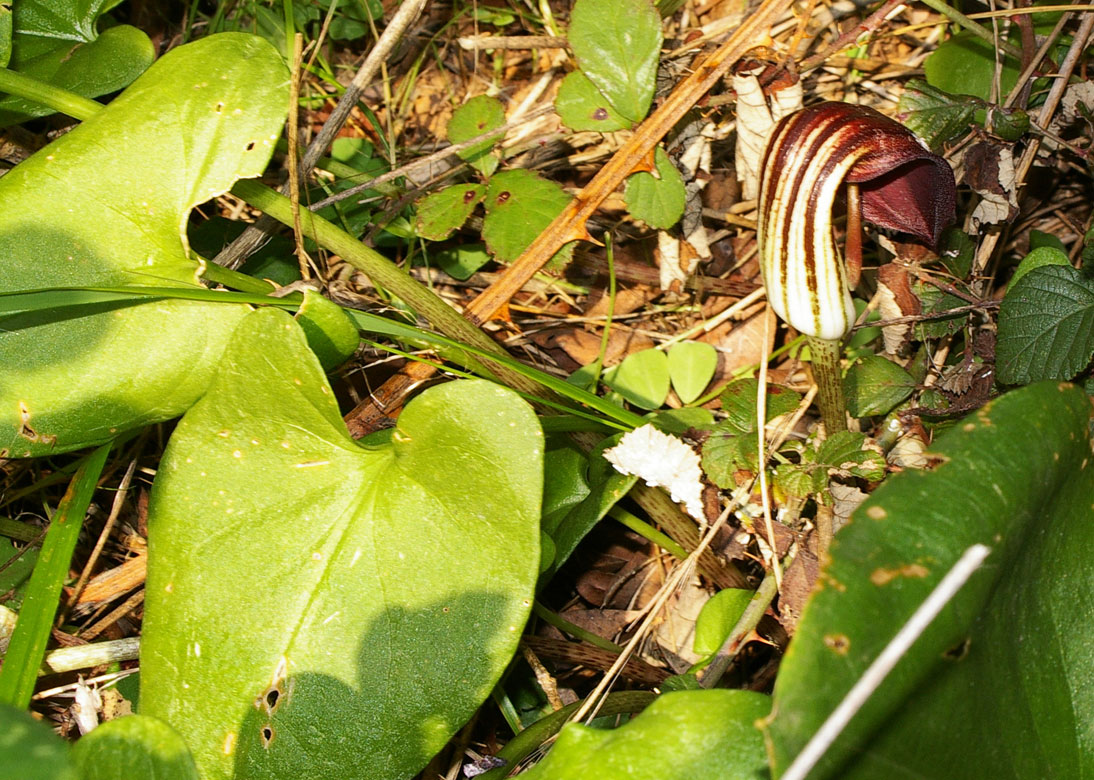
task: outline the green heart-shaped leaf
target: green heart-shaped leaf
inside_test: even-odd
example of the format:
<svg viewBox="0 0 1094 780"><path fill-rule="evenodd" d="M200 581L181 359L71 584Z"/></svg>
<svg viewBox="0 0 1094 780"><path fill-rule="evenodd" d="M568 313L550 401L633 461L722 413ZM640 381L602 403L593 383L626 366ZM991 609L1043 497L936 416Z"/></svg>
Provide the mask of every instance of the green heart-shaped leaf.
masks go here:
<svg viewBox="0 0 1094 780"><path fill-rule="evenodd" d="M406 407L396 426L364 446L349 438L326 380L297 325L281 311L263 309L250 314L238 327L209 392L181 420L159 469L149 511L149 576L142 648L141 711L164 719L184 736L204 777L268 778L409 777L419 770L486 697L512 655L531 604L539 563L539 515L543 474L543 436L530 407L513 392L484 381L453 382L428 390Z"/></svg>
<svg viewBox="0 0 1094 780"><path fill-rule="evenodd" d="M682 402L686 404L697 399L713 377L717 367L717 352L713 346L704 342L689 342L674 344L668 351L668 361L670 376L673 388Z"/></svg>
<svg viewBox="0 0 1094 780"><path fill-rule="evenodd" d="M255 36L225 32L173 50L107 107L0 178L0 256L0 291L14 291L66 286L160 285L174 287L198 285L198 264L188 257L183 231L191 208L229 189L238 178L258 176L265 168L284 119L288 97L288 72L274 49ZM120 308L115 304L88 305L82 317L43 324L29 313L24 320L6 319L0 334L0 363L6 367L0 379L0 457L37 455L71 450L108 440L119 431L170 418L184 411L204 392L227 338L247 307L176 300Z"/></svg>

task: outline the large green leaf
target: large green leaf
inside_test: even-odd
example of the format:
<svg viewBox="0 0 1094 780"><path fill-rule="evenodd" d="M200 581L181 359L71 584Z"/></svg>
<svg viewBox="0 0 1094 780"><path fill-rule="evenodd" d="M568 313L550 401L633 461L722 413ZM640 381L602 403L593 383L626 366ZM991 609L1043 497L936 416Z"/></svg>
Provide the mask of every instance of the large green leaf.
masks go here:
<svg viewBox="0 0 1094 780"><path fill-rule="evenodd" d="M1094 351L1094 281L1069 265L1043 265L1027 272L1009 286L1000 308L996 362L1000 381L1010 385L1050 378L1069 380L1090 364Z"/></svg>
<svg viewBox="0 0 1094 780"><path fill-rule="evenodd" d="M227 190L238 178L259 176L269 159L287 107L287 70L274 50L259 38L230 32L183 46L166 55L111 105L0 178L0 257L0 291L53 287L133 285L198 286L198 264L188 257L183 231L191 208ZM0 457L37 455L74 449L110 439L116 432L179 415L204 392L226 340L247 308L176 300L122 308L108 304L87 306L80 317L18 330L11 319L0 334Z"/></svg>
<svg viewBox="0 0 1094 780"><path fill-rule="evenodd" d="M15 0L11 20L13 25L9 66L25 75L87 97L95 97L124 88L148 68L154 58L154 45L145 33L129 25L110 26L100 36L96 31L98 20L102 13L117 4L117 0ZM53 109L15 96L0 98L0 127L53 113Z"/></svg>
<svg viewBox="0 0 1094 780"><path fill-rule="evenodd" d="M568 38L580 68L622 117L633 124L644 119L653 98L662 37L660 17L650 0L578 0L573 7Z"/></svg>
<svg viewBox="0 0 1094 780"><path fill-rule="evenodd" d="M70 763L68 747L65 742L55 735L47 725L36 721L26 712L6 704L0 704L0 767L4 776L21 780L77 780L78 776Z"/></svg>
<svg viewBox="0 0 1094 780"><path fill-rule="evenodd" d="M367 447L349 439L330 388L296 324L283 312L264 308L241 322L208 393L181 420L158 472L149 513L149 574L142 650L141 711L164 719L184 736L204 777L271 778L410 777L437 751L487 695L513 653L529 610L539 565L539 517L543 463L543 435L529 406L511 391L480 380L450 383L428 391L408 405L395 428Z"/></svg>
<svg viewBox="0 0 1094 780"><path fill-rule="evenodd" d="M567 725L546 758L520 777L529 780L739 780L754 780L765 775L766 763L762 739L754 723L770 712L771 700L762 694L738 690L679 691L664 694L631 722L614 730L595 729L578 724Z"/></svg>
<svg viewBox="0 0 1094 780"><path fill-rule="evenodd" d="M1089 398L1077 387L1045 381L1003 396L954 427L930 449L940 463L931 471L907 471L890 478L855 514L851 524L837 534L826 566L779 672L770 735L777 767L781 772L963 551L975 542L994 548L990 558L922 636L853 721L810 778L946 777L977 778L1089 777L1094 771L1094 748L1089 724L1094 723L1094 627L1089 618L1094 605L1094 525L1090 521L1094 495L1088 428L1091 412Z"/></svg>
<svg viewBox="0 0 1094 780"><path fill-rule="evenodd" d="M177 732L159 719L142 715L132 715L105 722L77 742L72 753L72 759L80 773L81 780L198 780L198 775L190 752Z"/></svg>

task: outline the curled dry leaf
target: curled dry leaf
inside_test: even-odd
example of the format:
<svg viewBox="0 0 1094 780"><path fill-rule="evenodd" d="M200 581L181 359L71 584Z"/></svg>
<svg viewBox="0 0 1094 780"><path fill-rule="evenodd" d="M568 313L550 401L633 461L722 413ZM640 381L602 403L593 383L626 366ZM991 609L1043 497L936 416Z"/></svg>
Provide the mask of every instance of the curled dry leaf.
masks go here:
<svg viewBox="0 0 1094 780"><path fill-rule="evenodd" d="M964 161L964 182L983 198L972 213L972 219L975 227L1005 222L1017 215L1017 188L1015 162L1011 146L985 141L971 146L966 153Z"/></svg>
<svg viewBox="0 0 1094 780"><path fill-rule="evenodd" d="M746 60L739 66L732 78L732 84L737 96L736 112L737 118L737 137L735 151L735 163L738 179L741 184L743 199L750 200L756 198L759 192L760 169L764 148L776 122L802 107L803 101L803 90L800 80L795 75L792 81L777 82L766 91L760 80L774 67L752 60Z"/></svg>
<svg viewBox="0 0 1094 780"><path fill-rule="evenodd" d="M893 263L887 263L878 269L878 310L883 320L896 319L920 314L922 310L921 303L912 291L907 270L901 266ZM886 326L882 328L884 351L890 355L897 355L909 341L913 327L911 322Z"/></svg>

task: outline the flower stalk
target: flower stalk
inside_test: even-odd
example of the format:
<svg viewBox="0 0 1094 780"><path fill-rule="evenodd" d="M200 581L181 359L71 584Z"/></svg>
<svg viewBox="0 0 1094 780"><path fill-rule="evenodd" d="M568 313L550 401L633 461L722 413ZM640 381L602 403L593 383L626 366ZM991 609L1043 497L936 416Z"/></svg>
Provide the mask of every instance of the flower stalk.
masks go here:
<svg viewBox="0 0 1094 780"><path fill-rule="evenodd" d="M955 184L950 164L924 147L916 136L897 122L867 107L829 102L808 107L783 118L776 126L766 148L761 168L757 241L768 302L779 317L809 338L820 408L829 434L847 428L839 362L842 338L852 329L855 313L850 291L858 284L861 266L863 221L904 233L935 247L944 227L954 220ZM835 205L841 194L848 210L844 257L837 246L833 226Z"/></svg>

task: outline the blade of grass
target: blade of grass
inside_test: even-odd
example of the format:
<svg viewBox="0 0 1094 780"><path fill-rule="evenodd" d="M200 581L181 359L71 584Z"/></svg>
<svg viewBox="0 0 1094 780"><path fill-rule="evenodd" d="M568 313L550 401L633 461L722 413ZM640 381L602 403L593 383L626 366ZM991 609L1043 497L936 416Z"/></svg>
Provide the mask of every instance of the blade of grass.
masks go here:
<svg viewBox="0 0 1094 780"><path fill-rule="evenodd" d="M0 701L24 709L28 707L45 653L64 582L68 575L72 555L95 488L113 443L98 447L75 474L52 519L41 548L0 673Z"/></svg>
<svg viewBox="0 0 1094 780"><path fill-rule="evenodd" d="M67 311L94 304L136 305L150 300L171 298L230 304L269 305L291 310L298 308L303 298L298 292L280 299L252 293L211 290L199 287L181 287L119 286L94 288L87 287L57 288L0 293L0 326L15 330L56 321L71 316ZM558 395L599 412L613 428L634 428L646 423L644 418L556 377L521 363L505 353L496 353L497 345L485 349L394 320L351 309L344 309L360 330L385 336L417 348L425 347L437 350L447 358L481 371L478 357L522 380L521 387L513 387L523 393L525 385L550 390ZM552 402L553 407L583 416L588 415ZM17 316L24 318L20 323L11 322Z"/></svg>

